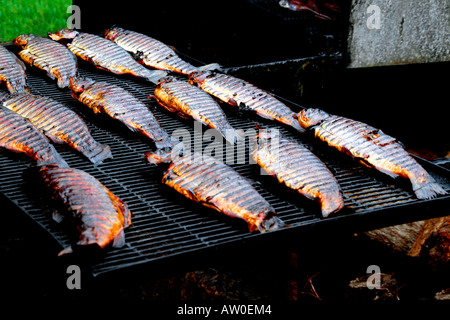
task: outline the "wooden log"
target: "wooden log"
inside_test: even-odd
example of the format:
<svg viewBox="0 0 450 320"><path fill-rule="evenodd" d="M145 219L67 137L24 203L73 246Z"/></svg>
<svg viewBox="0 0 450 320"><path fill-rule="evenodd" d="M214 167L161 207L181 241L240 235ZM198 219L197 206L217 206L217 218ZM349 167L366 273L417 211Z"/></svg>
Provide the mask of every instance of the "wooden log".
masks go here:
<svg viewBox="0 0 450 320"><path fill-rule="evenodd" d="M391 249L395 254L406 255L412 257L420 257L429 260L429 262L435 264L444 263L450 261L450 216L442 217L383 228L369 231L363 234L370 239L376 241Z"/></svg>

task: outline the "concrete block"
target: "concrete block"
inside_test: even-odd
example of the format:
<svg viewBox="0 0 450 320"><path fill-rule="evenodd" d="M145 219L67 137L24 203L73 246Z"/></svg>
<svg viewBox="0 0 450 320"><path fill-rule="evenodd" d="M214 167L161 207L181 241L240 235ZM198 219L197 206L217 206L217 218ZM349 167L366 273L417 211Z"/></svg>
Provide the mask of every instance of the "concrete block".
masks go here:
<svg viewBox="0 0 450 320"><path fill-rule="evenodd" d="M422 1L406 0L352 0L350 16L350 27L348 39L348 52L350 60L349 68L405 64L450 61L450 0L426 0Z"/></svg>

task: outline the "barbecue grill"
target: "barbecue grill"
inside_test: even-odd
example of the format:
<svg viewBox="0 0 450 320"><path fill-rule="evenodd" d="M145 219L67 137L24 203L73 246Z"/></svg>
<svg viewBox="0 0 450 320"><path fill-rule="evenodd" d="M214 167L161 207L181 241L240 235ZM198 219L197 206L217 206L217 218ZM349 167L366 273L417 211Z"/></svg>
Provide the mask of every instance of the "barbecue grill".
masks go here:
<svg viewBox="0 0 450 320"><path fill-rule="evenodd" d="M280 243L312 227L318 230L329 225L358 230L375 226L384 226L444 215L450 194L429 200L420 200L415 197L407 179L391 179L376 171L363 166L309 136L236 110L232 107L221 103L233 128L248 130L255 128L255 124L265 128L278 128L284 135L302 143L316 154L334 173L344 192L345 209L327 218L321 218L319 206L279 184L275 178L261 175L259 166L248 162L248 145L245 150L247 162L229 164L244 176L250 179L257 190L271 203L280 217L288 226L281 230L265 234L250 234L245 222L231 218L186 199L160 182L164 168L146 164L143 159L144 153L154 149L152 142L130 131L107 116L95 115L86 107L71 97L69 90L58 89L55 82L49 79L41 71L28 68L28 83L33 94L47 96L64 103L83 117L97 141L110 146L114 157L97 166L92 164L80 154L62 145L56 145L57 149L71 167L86 171L98 179L115 194L127 203L133 214L132 225L125 231L126 245L121 248L107 248L101 257L88 263L88 267L94 276L129 267L156 262L173 257L186 257L194 253L255 240L267 241L275 236ZM0 192L24 213L50 234L62 248L69 246L71 239L65 226L52 221L52 204L35 175L32 161L22 156L3 151L0 154ZM160 107L147 97L154 91L154 85L128 76L118 76L95 69L80 61L80 75L118 85L131 92L150 106L164 129L171 133L176 129L186 129L204 148L212 142L202 140L198 132L194 132L194 121L182 119ZM439 182L446 191L450 193L450 173L447 169L418 158L419 163ZM283 101L296 112L302 107L289 101Z"/></svg>

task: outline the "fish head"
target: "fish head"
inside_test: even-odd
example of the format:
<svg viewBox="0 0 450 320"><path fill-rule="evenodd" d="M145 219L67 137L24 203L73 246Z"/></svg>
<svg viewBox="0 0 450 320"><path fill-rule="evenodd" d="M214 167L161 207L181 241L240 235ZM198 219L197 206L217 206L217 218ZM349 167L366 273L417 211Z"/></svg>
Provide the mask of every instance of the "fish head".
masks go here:
<svg viewBox="0 0 450 320"><path fill-rule="evenodd" d="M330 116L329 114L322 110L313 108L309 108L311 109L304 109L299 112L297 116L298 118L299 125L303 128L309 128L309 127L317 125Z"/></svg>
<svg viewBox="0 0 450 320"><path fill-rule="evenodd" d="M90 87L95 83L95 81L89 78L79 77L74 77L70 78L70 87L73 93L78 95L79 94L80 94Z"/></svg>
<svg viewBox="0 0 450 320"><path fill-rule="evenodd" d="M112 41L114 41L116 37L117 37L125 32L125 30L115 25L114 25L108 29L107 28L104 32L104 37L109 40Z"/></svg>
<svg viewBox="0 0 450 320"><path fill-rule="evenodd" d="M77 35L78 37L79 32L75 30L69 29L62 29L54 33L48 32L48 36L52 39L56 41L58 41L62 39L74 39Z"/></svg>
<svg viewBox="0 0 450 320"><path fill-rule="evenodd" d="M197 71L190 74L189 75L189 83L193 84L202 85L202 84L208 77L212 75L212 72L208 71Z"/></svg>
<svg viewBox="0 0 450 320"><path fill-rule="evenodd" d="M31 34L22 34L18 36L13 41L15 45L19 46L23 46L27 45L29 41L35 38L35 35Z"/></svg>

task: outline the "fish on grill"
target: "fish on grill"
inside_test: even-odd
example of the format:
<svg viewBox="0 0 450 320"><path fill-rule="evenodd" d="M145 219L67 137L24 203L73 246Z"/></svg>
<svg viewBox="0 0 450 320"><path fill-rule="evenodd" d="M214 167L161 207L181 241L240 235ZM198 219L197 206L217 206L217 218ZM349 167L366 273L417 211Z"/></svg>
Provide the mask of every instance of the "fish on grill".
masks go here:
<svg viewBox="0 0 450 320"><path fill-rule="evenodd" d="M153 98L162 106L171 112L174 112L184 118L191 118L219 131L222 136L226 138L232 145L239 136L234 129L229 123L224 112L218 104L212 97L202 90L192 85L185 81L177 80L171 77L167 77L160 81L155 89Z"/></svg>
<svg viewBox="0 0 450 320"><path fill-rule="evenodd" d="M364 123L343 117L329 114L322 110L318 109L304 109L298 115L299 124L304 128L312 128L316 137L342 152L346 153L359 160L364 164L374 168L394 178L400 176L410 180L415 195L420 199L428 199L433 198L440 194L446 194L446 192L423 167L418 164L409 154L396 139L375 128Z"/></svg>
<svg viewBox="0 0 450 320"><path fill-rule="evenodd" d="M66 144L84 155L94 164L99 163L108 158L112 158L110 147L99 143L91 136L90 131L83 119L76 113L62 104L50 98L29 94L17 94L3 100L3 106L17 113L31 122L37 128L43 132L52 142L60 144Z"/></svg>
<svg viewBox="0 0 450 320"><path fill-rule="evenodd" d="M209 71L201 71L189 74L189 79L190 83L194 84L210 94L231 105L246 110L254 112L264 118L277 121L284 124L292 127L301 132L305 130L300 127L296 118L296 113L284 104L267 92L253 85L248 82L230 75Z"/></svg>
<svg viewBox="0 0 450 320"><path fill-rule="evenodd" d="M78 69L77 60L74 54L63 45L52 40L30 34L23 34L18 36L14 40L14 44L23 48L24 49L18 53L21 59L30 65L44 70L51 79L57 79L57 84L59 88L65 88L69 86L69 79L77 75Z"/></svg>
<svg viewBox="0 0 450 320"><path fill-rule="evenodd" d="M280 183L284 183L288 187L298 192L308 198L318 200L320 204L323 217L326 217L333 213L338 211L344 207L344 202L341 189L336 179L332 173L322 161L308 149L297 142L280 135L279 131L260 129L254 145L253 159L270 175L276 177Z"/></svg>
<svg viewBox="0 0 450 320"><path fill-rule="evenodd" d="M153 141L158 149L170 149L174 146L169 135L160 125L157 119L147 105L146 105L131 93L119 86L105 82L97 82L91 79L78 77L71 79L70 84L72 96L87 106L95 113L104 113L121 122L131 130L139 133L147 137Z"/></svg>
<svg viewBox="0 0 450 320"><path fill-rule="evenodd" d="M4 47L5 46L0 45L0 83L4 82L7 88L10 93L19 93L27 91L26 76L25 72L26 68L22 61L19 60L14 54Z"/></svg>
<svg viewBox="0 0 450 320"><path fill-rule="evenodd" d="M53 165L66 168L69 166L41 131L34 126L27 120L18 114L0 105L0 147L18 153L23 153L35 160L38 166Z"/></svg>
<svg viewBox="0 0 450 320"><path fill-rule="evenodd" d="M125 50L116 44L106 39L99 36L68 29L62 29L54 33L48 33L49 37L56 41L63 39L69 39L72 41L66 45L76 56L91 63L100 69L117 74L130 74L136 77L143 78L155 84L158 79L166 75L168 73L158 70L149 70L140 64Z"/></svg>
<svg viewBox="0 0 450 320"><path fill-rule="evenodd" d="M158 69L172 71L178 73L187 75L193 72L204 70L209 70L216 69L220 67L218 64L212 64L198 68L183 60L179 57L173 49L160 41L140 33L114 26L104 32L105 38L112 41L133 55L137 61L147 66Z"/></svg>
<svg viewBox="0 0 450 320"><path fill-rule="evenodd" d="M114 247L121 247L125 244L124 231L131 223L131 213L126 203L116 196L98 180L91 175L81 170L72 168L60 168L52 166L46 166L40 169L40 174L44 181L44 183L53 193L54 199L70 218L78 233L77 246L87 246L96 244L99 248L104 248L110 244ZM71 246L58 253L61 255L74 252ZM61 221L61 217L57 215L53 215L56 221Z"/></svg>
<svg viewBox="0 0 450 320"><path fill-rule="evenodd" d="M249 181L227 165L210 156L204 155L197 153L192 153L187 155L172 157L172 161L167 170L163 176L162 182L185 196L189 199L197 202L207 207L212 208L231 217L242 219L247 222L250 232L257 231L263 232L276 230L284 226L283 222L276 214L274 209L257 191L249 182ZM147 160L151 163L155 163L155 157L150 153L146 154Z"/></svg>

